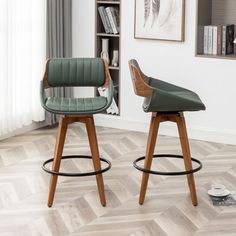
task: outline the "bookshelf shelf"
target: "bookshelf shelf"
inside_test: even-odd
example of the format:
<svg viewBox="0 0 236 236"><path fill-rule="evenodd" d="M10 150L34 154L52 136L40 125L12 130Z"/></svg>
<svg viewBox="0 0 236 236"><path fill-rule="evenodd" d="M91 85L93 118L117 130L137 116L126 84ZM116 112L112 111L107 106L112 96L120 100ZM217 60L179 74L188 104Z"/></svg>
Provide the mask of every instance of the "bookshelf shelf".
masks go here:
<svg viewBox="0 0 236 236"><path fill-rule="evenodd" d="M198 57L207 58L222 59L226 59L235 60L236 58L236 48L234 44L234 54L226 55L214 55L204 54L204 26L211 25L232 25L232 24L236 26L236 1L234 0L197 0L197 10L196 33L196 42L195 55ZM236 29L234 26L234 37L236 37Z"/></svg>
<svg viewBox="0 0 236 236"><path fill-rule="evenodd" d="M236 56L235 54L227 55L219 55L221 56L217 55L210 55L200 54L196 54L196 57L208 58L219 59L225 59L232 60L236 60Z"/></svg>
<svg viewBox="0 0 236 236"><path fill-rule="evenodd" d="M107 8L113 8L113 9L109 11L116 10L117 14L116 15L113 13L112 17L116 19L114 20L119 23L119 29L120 27L120 11L121 7L120 8L121 1L119 0L96 0L95 9L96 14L95 17L95 57L99 57L101 56L102 48L102 40L104 39L108 39L109 51L108 51L110 63L109 68L112 80L113 80L114 88L114 101L118 108L118 114L111 114L104 112L104 114L115 116L119 116L120 114L120 29L118 31L118 34L111 33L111 31L112 30L107 30L107 26L105 30L104 21L104 17L103 15L103 20L102 22L101 16L101 12L99 12L103 6L103 9L107 10ZM118 59L119 57L118 66L116 67L112 66L112 62L111 64L113 58L114 50L118 51ZM95 89L95 95L99 95L98 91L99 90ZM105 21L110 20L106 16ZM115 32L113 27L112 29L114 33Z"/></svg>
<svg viewBox="0 0 236 236"><path fill-rule="evenodd" d="M100 1L100 0L96 2L99 4L107 4L112 5L110 4L115 4L119 5L120 3L120 1L104 1L106 0Z"/></svg>
<svg viewBox="0 0 236 236"><path fill-rule="evenodd" d="M119 67L117 67L109 66L109 69L112 70L119 70Z"/></svg>
<svg viewBox="0 0 236 236"><path fill-rule="evenodd" d="M101 33L97 33L97 36L102 37L120 37L120 35L118 34L113 34Z"/></svg>

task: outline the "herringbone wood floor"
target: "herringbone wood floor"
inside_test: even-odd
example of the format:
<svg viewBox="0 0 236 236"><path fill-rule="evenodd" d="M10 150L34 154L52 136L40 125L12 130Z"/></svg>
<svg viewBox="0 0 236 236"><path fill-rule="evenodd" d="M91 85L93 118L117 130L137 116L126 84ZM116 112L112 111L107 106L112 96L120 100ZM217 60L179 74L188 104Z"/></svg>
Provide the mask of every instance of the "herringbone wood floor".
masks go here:
<svg viewBox="0 0 236 236"><path fill-rule="evenodd" d="M185 176L178 177L150 176L146 200L143 206L139 206L138 201L141 173L132 167L132 163L135 158L144 155L147 137L146 133L133 132L107 128L97 127L97 132L101 155L111 161L113 166L111 170L104 175L107 203L107 207L102 207L99 201L96 184L95 177L71 178L59 178L54 204L50 210L47 206L47 199L49 175L41 171L41 165L44 160L52 157L55 140L56 129L41 129L8 139L0 142L0 236L17 235L21 236L36 235L101 236L158 236L166 235L175 236L236 235L236 207L213 207L206 193L212 182L219 182L224 184L231 190L236 189L236 146L190 140L192 155L203 162L204 168L199 172L195 176L199 200L199 207L192 207ZM90 154L85 128L81 125L75 124L68 130L64 154ZM158 140L156 152L161 153L180 153L180 144L177 138L161 136ZM180 170L183 166L182 162L177 160L154 160L153 167L162 170ZM63 171L77 171L90 170L90 163L81 161L63 161Z"/></svg>

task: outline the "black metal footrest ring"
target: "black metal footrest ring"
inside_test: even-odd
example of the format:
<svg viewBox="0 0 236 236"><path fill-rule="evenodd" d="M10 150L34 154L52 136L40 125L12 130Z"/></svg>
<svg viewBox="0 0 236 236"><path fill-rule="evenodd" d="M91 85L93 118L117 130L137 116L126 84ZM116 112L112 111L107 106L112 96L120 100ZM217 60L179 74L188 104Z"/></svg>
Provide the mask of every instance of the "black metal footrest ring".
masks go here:
<svg viewBox="0 0 236 236"><path fill-rule="evenodd" d="M91 176L101 174L107 171L111 168L111 162L103 158L100 158L100 161L105 162L108 166L105 168L98 171L95 171L83 173L72 173L60 172L56 172L47 168L46 165L49 163L53 162L54 158L46 160L44 163L43 162L42 169L47 173L59 176L76 177L80 177ZM81 156L75 155L71 155L69 156L62 156L61 159L92 159L92 157L91 156L79 155Z"/></svg>
<svg viewBox="0 0 236 236"><path fill-rule="evenodd" d="M186 175L194 173L202 169L202 163L198 160L194 158L191 158L192 162L198 163L198 167L194 169L186 171L170 172L164 172L151 170L143 168L137 165L138 162L145 159L145 156L138 158L133 162L133 166L140 171L151 174L160 175L178 176L179 175ZM183 159L183 157L184 156L180 155L164 154L161 154L157 155L153 155L153 158L172 158Z"/></svg>

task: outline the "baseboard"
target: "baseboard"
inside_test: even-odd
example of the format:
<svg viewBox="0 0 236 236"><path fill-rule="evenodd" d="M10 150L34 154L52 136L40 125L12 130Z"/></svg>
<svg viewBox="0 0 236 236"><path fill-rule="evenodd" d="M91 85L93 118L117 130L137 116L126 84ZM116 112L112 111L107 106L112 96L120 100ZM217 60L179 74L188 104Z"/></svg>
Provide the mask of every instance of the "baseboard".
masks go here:
<svg viewBox="0 0 236 236"><path fill-rule="evenodd" d="M188 131L188 135L190 139L193 139L206 141L219 143L236 145L236 132L232 132L227 130L219 130L221 131L206 129L207 128L195 127L187 127ZM96 115L95 118L96 125L101 126L121 129L138 131L147 133L149 128L149 124L148 122L144 122L124 119L118 116L106 115ZM177 129L175 125L171 123L166 123L162 125L161 125L160 129L159 134L177 137L178 133Z"/></svg>
<svg viewBox="0 0 236 236"><path fill-rule="evenodd" d="M11 137L14 136L22 134L33 130L41 128L45 126L46 126L45 122L33 122L33 123L27 126L25 126L21 128L9 133L5 135L0 136L0 140L6 139Z"/></svg>

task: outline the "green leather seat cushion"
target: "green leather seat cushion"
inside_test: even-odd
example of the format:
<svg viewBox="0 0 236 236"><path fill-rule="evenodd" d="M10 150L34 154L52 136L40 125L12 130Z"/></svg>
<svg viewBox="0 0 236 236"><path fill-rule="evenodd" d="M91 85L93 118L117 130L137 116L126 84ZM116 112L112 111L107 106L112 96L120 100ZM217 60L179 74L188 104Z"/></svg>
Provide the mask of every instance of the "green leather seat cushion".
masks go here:
<svg viewBox="0 0 236 236"><path fill-rule="evenodd" d="M41 91L41 103L44 108L48 111L52 113L58 114L75 115L80 115L93 114L102 112L108 108L111 104L113 97L113 84L112 80L110 80L107 92L107 96L105 97L103 96L87 98L74 98L52 97L46 97L45 92L44 86L43 85L43 81L41 81L41 87L40 85Z"/></svg>
<svg viewBox="0 0 236 236"><path fill-rule="evenodd" d="M49 97L46 101L46 105L48 109L55 113L68 113L66 112L73 113L78 113L76 112L82 113L86 113L86 114L99 112L100 111L104 109L108 103L107 98L103 97L81 98L73 98L53 97Z"/></svg>
<svg viewBox="0 0 236 236"><path fill-rule="evenodd" d="M152 96L144 99L143 108L145 112L171 112L190 111L194 111L205 110L205 106L197 94L191 91L184 88L180 87L174 85L157 79L151 78L150 77L149 84L153 90Z"/></svg>

